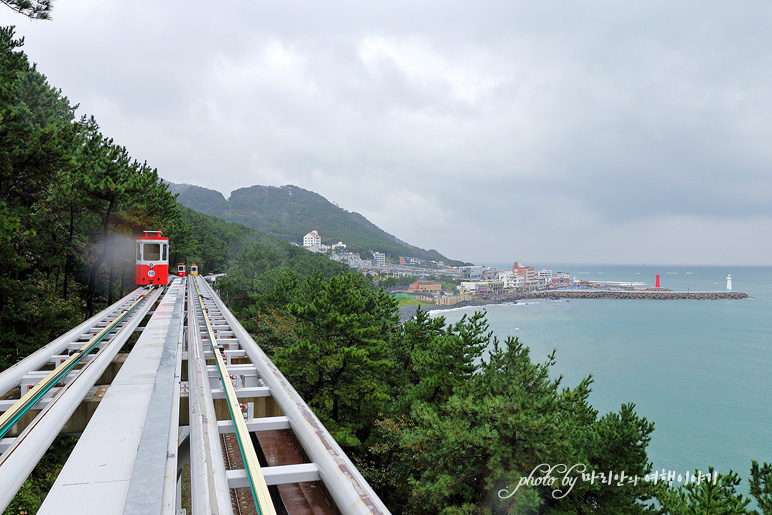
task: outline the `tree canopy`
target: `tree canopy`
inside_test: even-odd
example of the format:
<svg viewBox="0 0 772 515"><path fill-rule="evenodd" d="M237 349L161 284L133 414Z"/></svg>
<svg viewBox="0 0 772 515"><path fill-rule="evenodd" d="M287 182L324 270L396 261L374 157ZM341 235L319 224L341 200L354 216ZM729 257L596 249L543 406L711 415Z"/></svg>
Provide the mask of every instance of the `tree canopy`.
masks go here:
<svg viewBox="0 0 772 515"><path fill-rule="evenodd" d="M0 2L17 12L32 19L37 19L46 20L50 19L53 6L53 0L0 0Z"/></svg>

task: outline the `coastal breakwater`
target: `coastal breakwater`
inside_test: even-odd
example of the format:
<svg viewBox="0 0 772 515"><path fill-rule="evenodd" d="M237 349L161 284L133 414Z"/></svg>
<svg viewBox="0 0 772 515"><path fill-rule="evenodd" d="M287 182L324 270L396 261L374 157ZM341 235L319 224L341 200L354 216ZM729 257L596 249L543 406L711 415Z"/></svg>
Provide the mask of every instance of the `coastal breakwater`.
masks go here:
<svg viewBox="0 0 772 515"><path fill-rule="evenodd" d="M427 296L414 296L415 300L426 301L420 308L424 310L437 310L473 306L482 306L494 304L513 303L535 299L627 299L660 300L737 300L749 298L746 293L732 291L724 292L673 291L666 289L605 290L552 290L510 293L499 295L471 296L452 296L435 298ZM400 309L400 317L403 321L408 319L415 314L416 306L407 306Z"/></svg>
<svg viewBox="0 0 772 515"><path fill-rule="evenodd" d="M631 299L658 300L736 300L750 298L746 293L733 291L724 292L674 291L667 289L635 289L613 290L588 289L584 290L544 290L493 295L471 296L466 295L434 298L430 297L414 297L419 300L425 300L439 308L444 307L457 307L512 302L531 299Z"/></svg>
<svg viewBox="0 0 772 515"><path fill-rule="evenodd" d="M690 292L663 290L589 290L585 291L577 290L559 290L557 291L542 291L532 292L519 297L523 299L530 298L553 298L560 299L564 298L585 299L641 299L664 300L681 300L685 299L702 300L735 300L748 298L748 294L733 291L727 292Z"/></svg>

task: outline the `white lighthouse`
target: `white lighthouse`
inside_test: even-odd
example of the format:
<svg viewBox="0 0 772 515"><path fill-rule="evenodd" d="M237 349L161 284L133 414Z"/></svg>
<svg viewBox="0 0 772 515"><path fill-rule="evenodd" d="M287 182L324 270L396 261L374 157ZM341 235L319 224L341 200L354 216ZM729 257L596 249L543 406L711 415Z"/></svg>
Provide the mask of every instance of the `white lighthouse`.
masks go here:
<svg viewBox="0 0 772 515"><path fill-rule="evenodd" d="M732 278L730 273L727 277L727 283L726 290L727 292L731 292L732 290Z"/></svg>

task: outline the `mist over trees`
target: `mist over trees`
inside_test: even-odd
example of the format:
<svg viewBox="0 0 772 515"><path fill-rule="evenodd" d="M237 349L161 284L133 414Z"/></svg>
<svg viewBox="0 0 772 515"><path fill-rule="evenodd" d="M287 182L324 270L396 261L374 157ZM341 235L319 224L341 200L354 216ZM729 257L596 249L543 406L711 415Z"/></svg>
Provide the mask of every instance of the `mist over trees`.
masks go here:
<svg viewBox="0 0 772 515"><path fill-rule="evenodd" d="M150 225L162 228L179 214L174 198L159 178L156 170L130 157L125 148L101 133L94 117L76 116L76 107L61 92L50 85L20 50L23 40L15 39L13 28L0 28L0 209L0 255L5 263L0 275L0 327L1 361L4 366L25 354L26 350L59 334L62 329L93 313L98 306L112 302L134 288L133 269L133 238Z"/></svg>

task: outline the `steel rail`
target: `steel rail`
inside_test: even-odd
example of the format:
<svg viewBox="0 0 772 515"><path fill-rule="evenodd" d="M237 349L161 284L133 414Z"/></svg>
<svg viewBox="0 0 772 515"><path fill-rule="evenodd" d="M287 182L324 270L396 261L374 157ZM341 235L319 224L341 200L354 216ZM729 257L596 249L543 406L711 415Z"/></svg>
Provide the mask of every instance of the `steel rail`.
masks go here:
<svg viewBox="0 0 772 515"><path fill-rule="evenodd" d="M222 446L226 461L226 470L232 470L233 464L231 458L231 454L228 449L227 440L226 434L221 434L221 438ZM242 515L241 509L241 505L237 493L233 492L234 503L236 508L237 514L233 515Z"/></svg>
<svg viewBox="0 0 772 515"><path fill-rule="evenodd" d="M138 288L96 315L80 324L0 373L0 395L19 385L24 375L34 370L38 370L51 360L51 356L64 352L68 345L77 340L79 335L90 330L102 321L119 312L122 305L130 303L140 290Z"/></svg>
<svg viewBox="0 0 772 515"><path fill-rule="evenodd" d="M339 510L345 515L360 515L389 514L390 512L316 416L283 375L219 298L213 294L211 286L207 285L208 291L212 292L212 299L248 356L257 369L264 384L270 388L271 395L289 421L290 426L308 456L318 468L322 480L332 496Z"/></svg>
<svg viewBox="0 0 772 515"><path fill-rule="evenodd" d="M193 288L188 287L188 373L189 387L191 506L193 515L233 515L232 505L228 486L214 407L211 392L211 388L195 304ZM194 280L190 275L189 283Z"/></svg>
<svg viewBox="0 0 772 515"><path fill-rule="evenodd" d="M0 439L4 436L39 400L103 340L110 333L154 291L155 286L141 296L117 317L82 346L28 391L10 408L0 416Z"/></svg>
<svg viewBox="0 0 772 515"><path fill-rule="evenodd" d="M77 370L77 374L27 426L0 457L0 510L5 509L63 427L80 404L89 390L99 379L151 307L161 290L157 289L135 315L129 319L125 327L121 330L96 354L92 360L86 361L83 367Z"/></svg>
<svg viewBox="0 0 772 515"><path fill-rule="evenodd" d="M226 403L235 427L237 440L246 469L254 501L259 515L277 515L258 460L256 452L252 443L251 436L240 410L237 396L229 375L225 362L218 346L217 341L206 310L196 277L194 283L199 304L211 345L219 375L226 397Z"/></svg>

